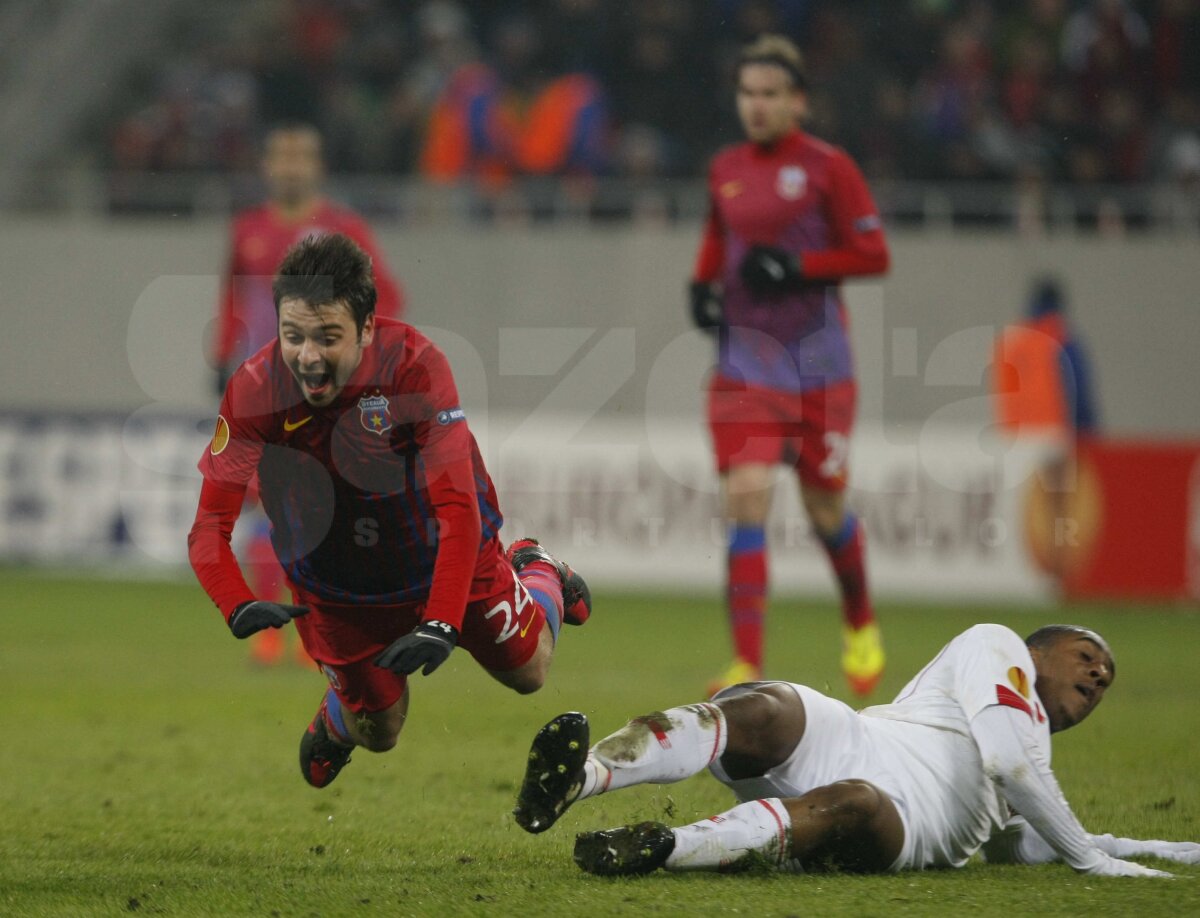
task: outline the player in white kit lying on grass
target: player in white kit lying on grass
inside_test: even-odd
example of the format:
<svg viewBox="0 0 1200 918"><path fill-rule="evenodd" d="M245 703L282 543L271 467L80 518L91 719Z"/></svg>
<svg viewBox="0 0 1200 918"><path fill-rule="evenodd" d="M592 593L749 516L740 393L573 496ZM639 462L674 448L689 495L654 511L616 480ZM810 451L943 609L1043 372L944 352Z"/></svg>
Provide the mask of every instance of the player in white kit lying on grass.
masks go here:
<svg viewBox="0 0 1200 918"><path fill-rule="evenodd" d="M1189 842L1140 841L1087 833L1069 808L1050 768L1050 734L1077 725L1097 706L1114 678L1113 656L1103 638L1088 629L1062 624L1041 628L1024 641L1007 627L982 623L957 636L888 704L856 711L806 686L778 681L732 685L705 702L641 716L589 749L587 717L574 711L555 718L535 738L514 815L527 832L544 832L576 800L636 784L677 782L706 768L744 802L718 816L675 829L653 821L578 835L574 859L583 870L600 875L647 873L654 870L727 869L764 863L790 869L879 872L962 866L981 848L987 861L1024 864L1062 860L1081 873L1102 876L1171 876L1124 859L1149 855L1191 864L1200 863L1200 845Z"/></svg>

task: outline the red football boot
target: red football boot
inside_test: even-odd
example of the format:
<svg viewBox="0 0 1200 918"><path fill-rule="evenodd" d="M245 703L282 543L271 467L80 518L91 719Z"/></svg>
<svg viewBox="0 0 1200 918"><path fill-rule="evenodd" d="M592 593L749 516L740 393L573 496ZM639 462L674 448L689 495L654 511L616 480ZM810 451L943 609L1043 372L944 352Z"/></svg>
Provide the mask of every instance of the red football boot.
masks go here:
<svg viewBox="0 0 1200 918"><path fill-rule="evenodd" d="M316 788L322 788L332 783L344 766L349 763L353 747L344 745L336 741L330 736L326 721L326 701L324 700L302 738L299 752L300 768L307 783Z"/></svg>
<svg viewBox="0 0 1200 918"><path fill-rule="evenodd" d="M540 561L550 564L558 574L562 587L562 595L565 623L573 625L583 625L591 615L592 603L590 591L584 579L567 564L553 557L536 539L524 538L513 542L506 551L506 557L518 573L529 564Z"/></svg>

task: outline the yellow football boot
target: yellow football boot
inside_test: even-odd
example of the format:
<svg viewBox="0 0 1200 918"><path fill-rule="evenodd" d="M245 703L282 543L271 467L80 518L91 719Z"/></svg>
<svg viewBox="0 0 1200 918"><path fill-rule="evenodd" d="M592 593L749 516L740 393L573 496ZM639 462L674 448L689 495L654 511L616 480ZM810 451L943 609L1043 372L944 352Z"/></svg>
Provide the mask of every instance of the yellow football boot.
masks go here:
<svg viewBox="0 0 1200 918"><path fill-rule="evenodd" d="M718 676L710 681L707 686L708 697L723 689L738 684L749 682L755 682L761 680L761 673L759 669L741 658L735 658L731 665Z"/></svg>
<svg viewBox="0 0 1200 918"><path fill-rule="evenodd" d="M852 690L856 695L866 696L872 693L882 676L885 664L885 657L878 625L872 621L856 630L847 625L843 627L843 644L842 665L843 671Z"/></svg>

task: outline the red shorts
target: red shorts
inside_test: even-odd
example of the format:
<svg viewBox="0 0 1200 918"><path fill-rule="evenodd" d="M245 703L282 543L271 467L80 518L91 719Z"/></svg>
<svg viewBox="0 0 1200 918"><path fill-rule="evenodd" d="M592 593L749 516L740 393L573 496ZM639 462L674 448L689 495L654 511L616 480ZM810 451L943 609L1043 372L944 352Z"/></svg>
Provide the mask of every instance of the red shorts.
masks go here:
<svg viewBox="0 0 1200 918"><path fill-rule="evenodd" d="M846 487L849 437L853 425L856 403L856 383L852 380L845 380L826 387L795 393L748 385L717 374L710 383L708 397L708 418L718 470L723 473L733 466L755 463L792 465L804 483L826 490L840 491Z"/></svg>
<svg viewBox="0 0 1200 918"><path fill-rule="evenodd" d="M352 605L332 603L293 587L295 601L311 610L294 621L307 653L317 662L344 705L356 713L385 710L401 698L406 688L407 678L375 665L373 659L398 638L412 630L422 618L424 602L389 605ZM534 655L545 620L543 610L519 581L497 542L480 557L457 644L470 653L486 670L500 672L519 668Z"/></svg>

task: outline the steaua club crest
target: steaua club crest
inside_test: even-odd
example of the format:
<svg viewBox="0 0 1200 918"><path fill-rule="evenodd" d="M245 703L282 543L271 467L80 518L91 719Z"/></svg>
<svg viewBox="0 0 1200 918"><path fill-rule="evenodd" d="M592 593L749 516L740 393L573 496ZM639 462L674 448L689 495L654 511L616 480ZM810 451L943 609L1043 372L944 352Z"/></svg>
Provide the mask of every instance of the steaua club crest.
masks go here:
<svg viewBox="0 0 1200 918"><path fill-rule="evenodd" d="M786 200L797 200L803 196L806 190L807 176L806 172L801 166L785 166L780 169L777 177L776 188L778 194Z"/></svg>
<svg viewBox="0 0 1200 918"><path fill-rule="evenodd" d="M364 428L371 432L381 435L393 426L387 398L380 395L362 397L359 401L360 419Z"/></svg>

